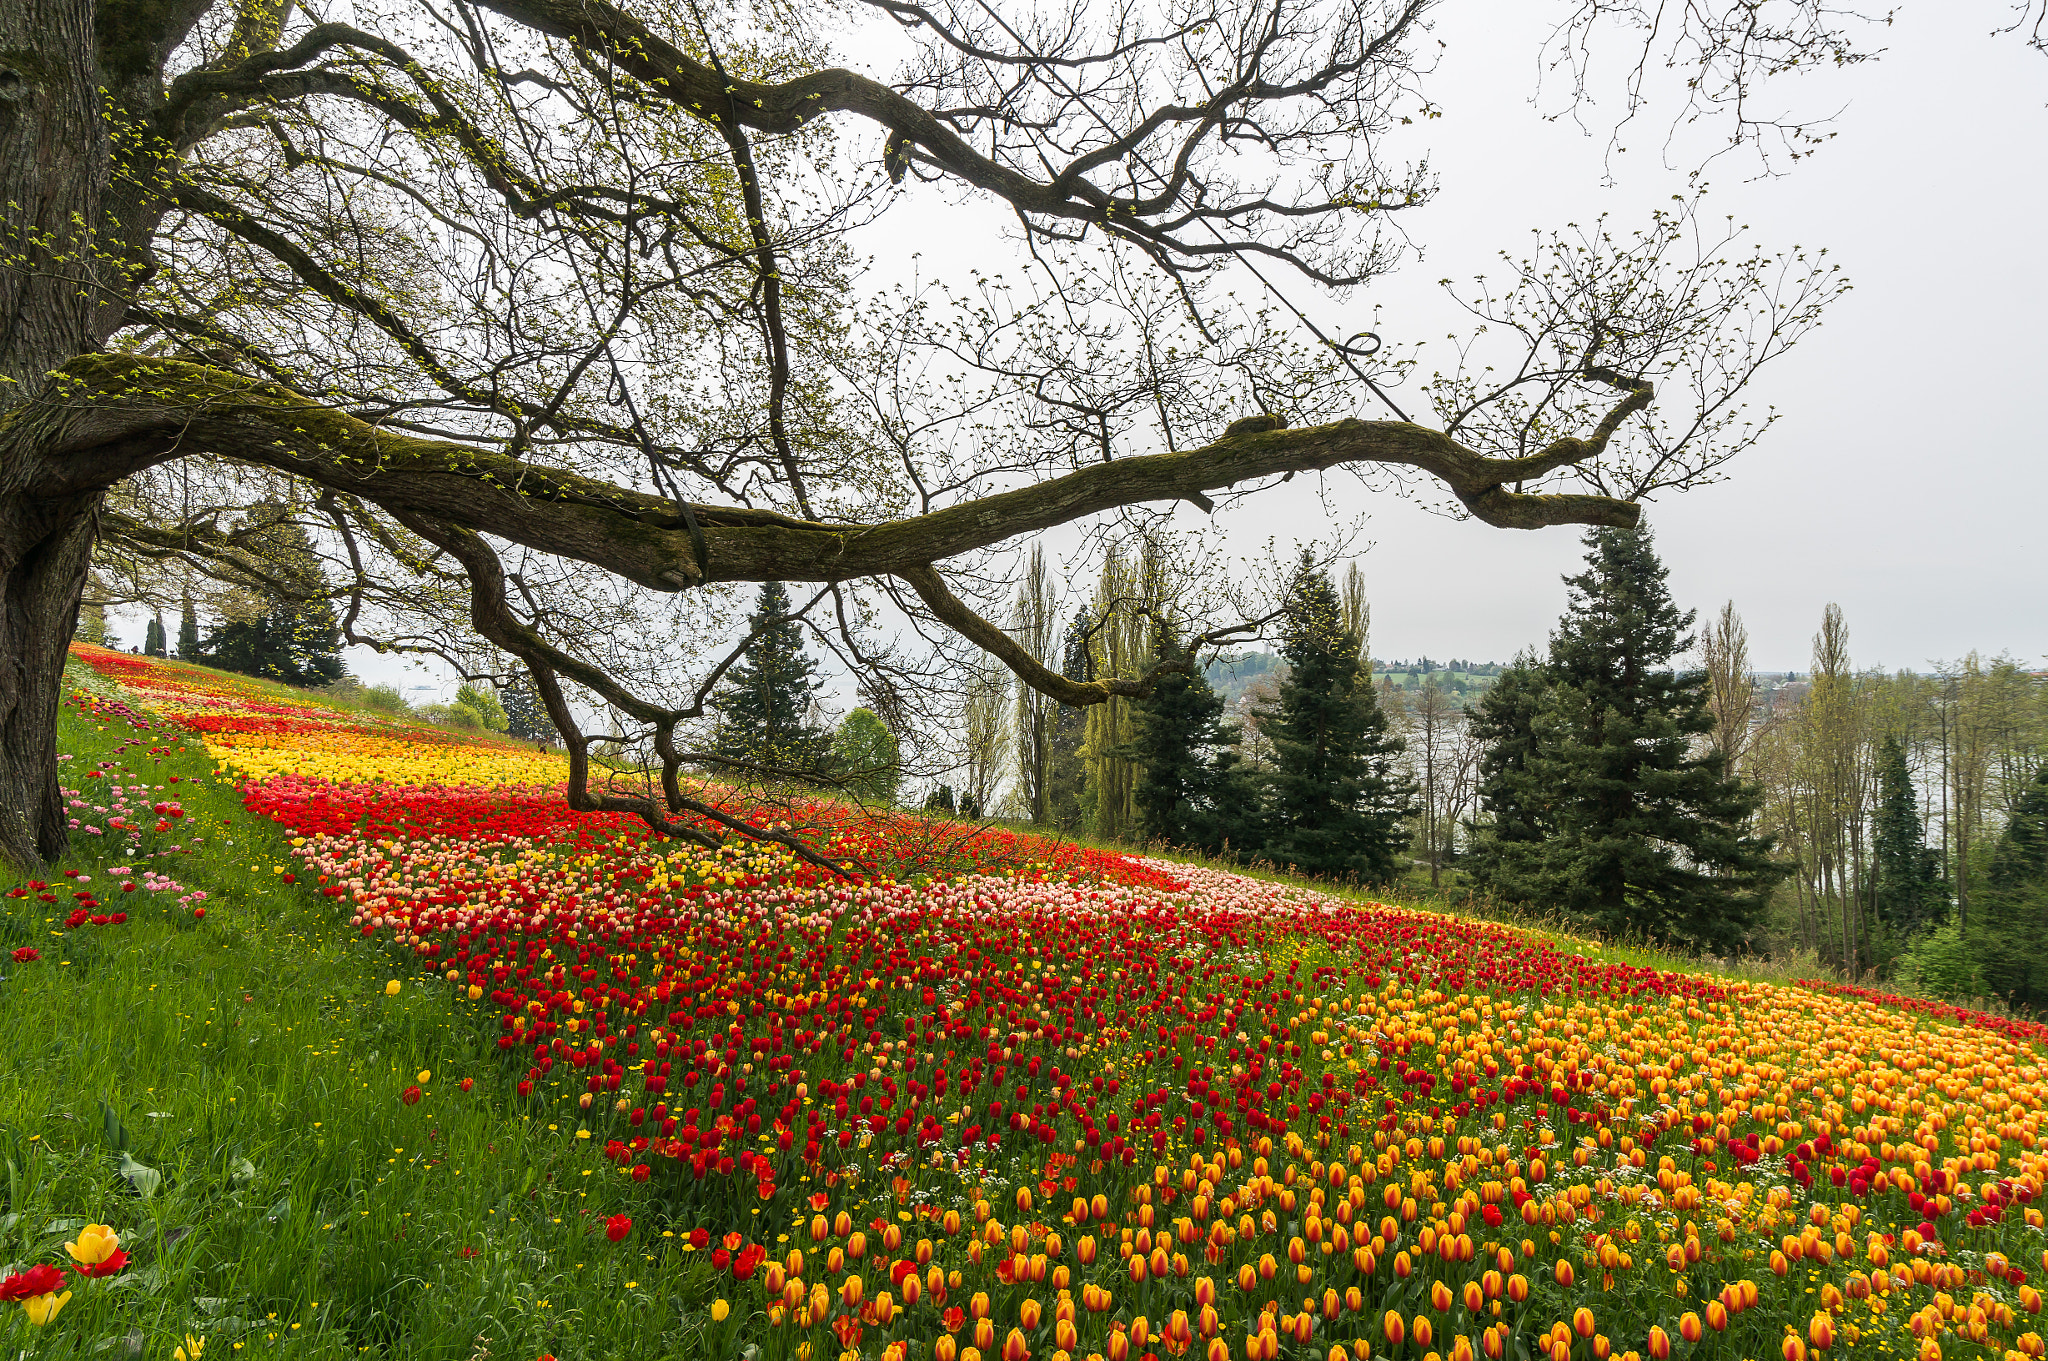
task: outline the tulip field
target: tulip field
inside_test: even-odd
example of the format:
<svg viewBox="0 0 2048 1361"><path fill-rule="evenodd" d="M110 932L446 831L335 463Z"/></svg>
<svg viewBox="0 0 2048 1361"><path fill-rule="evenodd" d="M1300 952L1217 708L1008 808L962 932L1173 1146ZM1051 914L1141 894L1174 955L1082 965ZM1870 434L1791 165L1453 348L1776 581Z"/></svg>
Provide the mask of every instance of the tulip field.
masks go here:
<svg viewBox="0 0 2048 1361"><path fill-rule="evenodd" d="M0 1034L19 1090L0 1094L6 1206L0 1217L0 1343L30 1355L883 1358L940 1361L1413 1358L1417 1361L2042 1357L2048 1028L1822 981L1788 986L1636 964L1586 943L1186 864L813 802L773 813L864 872L838 877L773 846L666 843L630 817L569 812L563 758L525 744L382 718L204 669L79 646L62 736L76 852L60 869L7 886Z"/></svg>

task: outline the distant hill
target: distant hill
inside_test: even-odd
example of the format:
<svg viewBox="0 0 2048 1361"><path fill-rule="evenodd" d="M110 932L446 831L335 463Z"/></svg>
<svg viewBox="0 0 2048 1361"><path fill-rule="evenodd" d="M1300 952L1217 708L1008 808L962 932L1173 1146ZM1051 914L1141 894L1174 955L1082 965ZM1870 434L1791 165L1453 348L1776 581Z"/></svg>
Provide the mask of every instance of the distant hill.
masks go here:
<svg viewBox="0 0 2048 1361"><path fill-rule="evenodd" d="M1277 680L1286 674L1287 665L1278 655L1262 652L1224 655L1205 666L1205 677L1217 692L1233 706L1251 685L1262 679Z"/></svg>
<svg viewBox="0 0 2048 1361"><path fill-rule="evenodd" d="M1414 661L1374 659L1375 682L1388 683L1408 692L1419 690L1431 676L1441 689L1462 701L1484 692L1496 680L1506 664L1453 659L1445 663L1425 657ZM1226 655L1208 664L1204 672L1212 687L1234 705L1249 687L1262 680L1280 681L1288 670L1281 657L1262 651Z"/></svg>

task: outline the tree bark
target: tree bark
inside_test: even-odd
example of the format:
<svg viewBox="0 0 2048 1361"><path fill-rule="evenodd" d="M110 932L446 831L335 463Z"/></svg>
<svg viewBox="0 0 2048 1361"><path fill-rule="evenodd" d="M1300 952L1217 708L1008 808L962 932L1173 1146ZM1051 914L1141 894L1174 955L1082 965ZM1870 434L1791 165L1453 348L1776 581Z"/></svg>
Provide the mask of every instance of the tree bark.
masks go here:
<svg viewBox="0 0 2048 1361"><path fill-rule="evenodd" d="M139 33L123 27L121 0L12 0L0 5L0 431L50 388L50 374L76 355L99 349L118 328L147 255L135 245L155 221L135 193L136 177L113 172L134 167L113 152L110 124L134 86L138 65L154 80L153 53L133 51ZM64 663L86 579L105 484L52 488L41 450L16 446L0 457L0 857L17 866L34 866L64 853L69 837L57 775L56 729ZM175 3L159 15L173 29L186 20ZM136 61L108 63L102 48Z"/></svg>
<svg viewBox="0 0 2048 1361"><path fill-rule="evenodd" d="M93 542L100 494L90 493L53 501L0 493L0 640L0 856L14 866L33 866L61 855L68 844L68 830L57 775L57 722L66 652L74 632Z"/></svg>

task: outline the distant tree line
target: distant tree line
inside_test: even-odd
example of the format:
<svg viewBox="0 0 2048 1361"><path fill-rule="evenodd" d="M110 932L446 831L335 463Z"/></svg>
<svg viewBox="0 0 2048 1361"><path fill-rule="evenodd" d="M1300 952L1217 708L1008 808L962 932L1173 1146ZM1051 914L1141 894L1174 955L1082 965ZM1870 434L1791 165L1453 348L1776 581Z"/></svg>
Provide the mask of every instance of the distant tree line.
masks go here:
<svg viewBox="0 0 2048 1361"><path fill-rule="evenodd" d="M2041 864L2041 821L2048 782L2048 677L2006 657L1967 656L1920 673L1854 666L1844 614L1830 603L1815 636L1810 671L1765 695L1748 673L1739 620L1729 607L1707 661L1724 695L1715 740L1764 795L1757 819L1790 871L1782 898L1783 930L1794 942L1852 977L1876 974L1938 995L1998 999L2018 1009L2048 1010L2048 869ZM1716 651L1734 660L1714 667Z"/></svg>
<svg viewBox="0 0 2048 1361"><path fill-rule="evenodd" d="M1164 673L1151 695L1077 713L1027 693L1016 704L1017 812L1036 823L1137 844L1158 841L1375 885L1422 872L1433 882L1562 917L1586 931L1724 953L1759 947L1780 885L1795 874L1762 816L1766 791L1736 772L1716 740L1716 689L1707 673L1675 664L1692 646L1694 616L1673 604L1647 529L1600 529L1588 534L1585 571L1568 579L1571 599L1546 652L1487 666L1490 684L1470 708L1448 683L1453 669L1430 661L1412 690L1366 661L1366 604L1355 566L1342 590L1306 556L1293 570L1279 626L1279 665L1262 669L1239 712L1228 711L1205 665ZM1092 600L1058 629L1043 561L1033 560L1019 594L1014 632L1039 657L1077 679L1131 674L1181 655L1173 607L1144 551L1129 559L1110 558Z"/></svg>

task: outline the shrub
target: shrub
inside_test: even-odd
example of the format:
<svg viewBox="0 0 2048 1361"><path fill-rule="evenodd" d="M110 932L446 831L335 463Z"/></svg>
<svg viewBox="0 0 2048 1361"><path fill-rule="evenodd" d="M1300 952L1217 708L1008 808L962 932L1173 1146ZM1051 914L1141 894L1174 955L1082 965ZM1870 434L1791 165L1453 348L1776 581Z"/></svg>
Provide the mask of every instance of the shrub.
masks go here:
<svg viewBox="0 0 2048 1361"><path fill-rule="evenodd" d="M386 684L378 684L361 689L360 702L373 711L390 714L402 714L410 711L410 706L397 686Z"/></svg>
<svg viewBox="0 0 2048 1361"><path fill-rule="evenodd" d="M493 732L505 732L509 725L508 715L494 692L472 683L464 683L458 690L453 703L455 708L463 708L473 711L478 719L478 726Z"/></svg>
<svg viewBox="0 0 2048 1361"><path fill-rule="evenodd" d="M1906 952L1900 956L1895 967L1895 978L1901 987L1927 996L1950 1000L1972 999L1983 996L1986 990L1975 947L1960 927L1951 923L1936 928L1917 938Z"/></svg>

